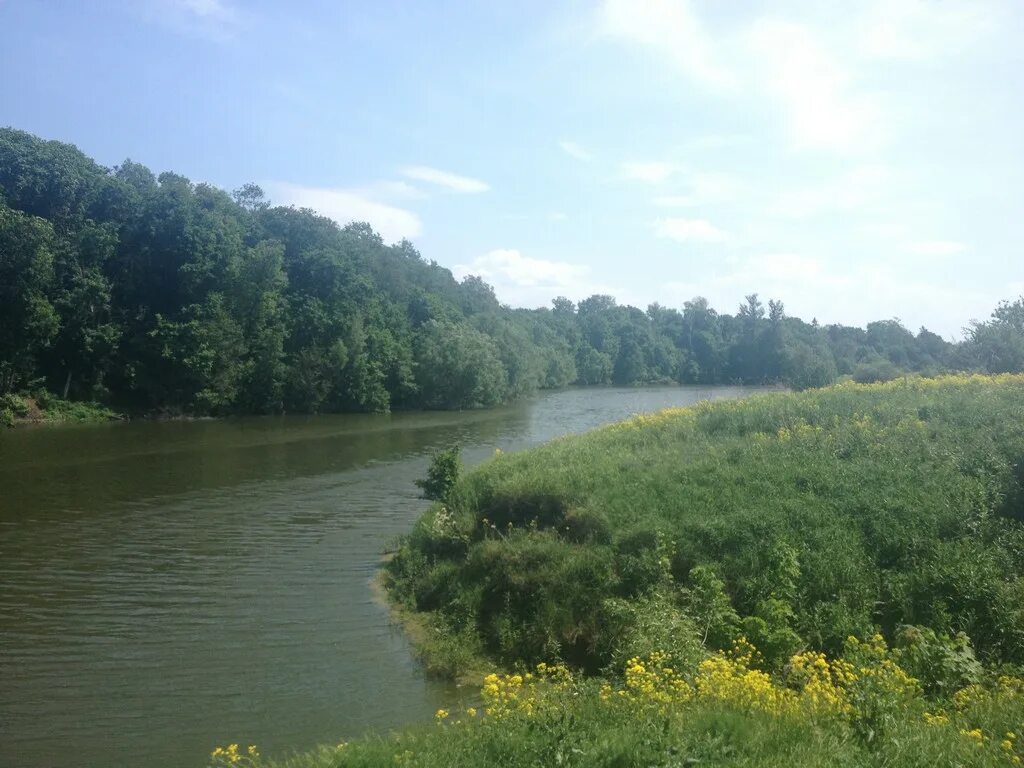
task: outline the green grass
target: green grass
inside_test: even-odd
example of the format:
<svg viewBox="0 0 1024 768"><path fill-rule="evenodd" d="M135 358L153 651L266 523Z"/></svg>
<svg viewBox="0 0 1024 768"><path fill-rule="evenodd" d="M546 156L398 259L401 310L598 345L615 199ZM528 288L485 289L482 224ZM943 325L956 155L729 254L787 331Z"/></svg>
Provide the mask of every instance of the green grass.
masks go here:
<svg viewBox="0 0 1024 768"><path fill-rule="evenodd" d="M742 630L777 659L802 646L836 653L849 635L867 636L878 628L892 641L904 625L919 625L944 633L964 632L987 663L1024 663L1024 511L1021 479L1024 454L1024 376L907 379L878 385L851 385L797 394L777 394L648 415L517 454L497 456L461 480L443 505L435 505L418 523L388 567L392 597L460 636L472 637L485 655L499 664L559 659L595 671L631 652L620 647L652 593L663 595L656 608L700 629L700 639L729 643Z"/></svg>
<svg viewBox="0 0 1024 768"><path fill-rule="evenodd" d="M401 614L414 616L417 644L432 670L453 676L487 665L524 674L539 662L564 663L572 681L511 683L511 674L487 679L480 714L454 713L439 722L278 760L219 756L213 763L282 768L353 766L886 766L1009 766L1021 764L1024 697L1024 376L909 379L709 404L647 415L517 454L498 455L464 478L418 522L386 567L385 580ZM749 640L761 653L743 658L735 652ZM801 672L816 659L825 671L810 679ZM516 695L499 701L497 690Z"/></svg>
<svg viewBox="0 0 1024 768"><path fill-rule="evenodd" d="M859 660L880 675L860 674L867 684L844 689L843 711L815 706L798 683L766 682L768 677L724 656L698 673L696 685L674 700L661 695L669 688L635 675L615 684L561 674L536 677L532 682L513 675L489 677L483 692L487 709L468 709L460 713L439 712L436 724L330 746L290 757L267 759L236 744L215 750L210 765L258 768L376 768L399 765L429 768L560 766L791 766L798 768L825 766L920 768L936 766L1011 766L1021 764L1020 722L1024 721L1024 679L1016 679L1012 695L996 693L994 688L948 700L949 710L937 715L925 709L926 702L909 678L892 675L895 652L883 650L873 663L862 655ZM788 695L791 706L779 708L776 693ZM740 677L721 674L723 664ZM658 680L681 679L674 673Z"/></svg>

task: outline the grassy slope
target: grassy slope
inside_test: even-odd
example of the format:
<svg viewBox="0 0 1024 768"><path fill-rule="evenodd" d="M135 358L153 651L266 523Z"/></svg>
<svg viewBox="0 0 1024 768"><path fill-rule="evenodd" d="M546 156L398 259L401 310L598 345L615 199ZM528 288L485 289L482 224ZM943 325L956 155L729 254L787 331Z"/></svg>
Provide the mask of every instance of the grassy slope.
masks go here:
<svg viewBox="0 0 1024 768"><path fill-rule="evenodd" d="M585 672L603 669L601 678L578 672L570 685L515 688L511 699L482 692L489 715L457 714L437 724L278 761L252 760L254 765L296 768L399 765L750 766L1007 766L1021 763L1024 716L1024 589L1021 470L1024 455L1024 376L912 380L718 403L641 417L518 454L497 456L461 481L448 501L427 513L388 566L393 597L441 629L423 647L436 668L455 673L487 658L507 668L562 657ZM816 647L836 659L814 686L795 672ZM740 637L751 637L765 655L739 665L727 649ZM634 662L653 649L667 652L662 662ZM878 629L874 646L851 644L847 636L869 637ZM855 672L841 681L836 663Z"/></svg>
<svg viewBox="0 0 1024 768"><path fill-rule="evenodd" d="M412 608L429 612L495 660L532 662L559 656L595 668L612 661L622 627L606 620L608 598L633 599L663 582L662 562L684 602L697 565L711 566L741 618L757 616L778 625L780 612L791 614L784 622L802 644L836 653L848 635L866 636L879 626L890 639L902 623L968 633L981 655L993 661L1024 662L1024 540L1020 483L1024 450L1024 376L900 380L886 385L848 385L808 393L771 395L644 416L518 454L498 456L462 480L445 508L436 505L419 523L391 565L394 595Z"/></svg>

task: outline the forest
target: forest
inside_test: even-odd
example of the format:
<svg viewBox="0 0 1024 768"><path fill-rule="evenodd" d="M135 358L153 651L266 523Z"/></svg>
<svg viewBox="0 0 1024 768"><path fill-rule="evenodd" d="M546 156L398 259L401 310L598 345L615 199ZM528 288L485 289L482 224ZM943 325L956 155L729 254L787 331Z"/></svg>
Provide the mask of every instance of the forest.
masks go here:
<svg viewBox="0 0 1024 768"><path fill-rule="evenodd" d="M130 159L113 168L103 167L72 146L8 128L0 130L0 396L35 393L38 399L96 402L131 413L210 414L303 412L384 412L394 409L456 409L494 406L540 389L579 385L784 383L798 389L829 384L846 375L858 381L886 380L906 372L934 373L946 370L1014 371L1024 367L1024 300L999 306L989 321L971 325L965 341L953 344L922 327L916 334L894 319L883 319L862 328L806 322L786 315L782 302L750 294L734 314L720 313L699 296L678 308L621 306L611 296L595 295L576 304L560 296L546 309L515 309L501 304L491 287L474 275L457 282L449 270L422 257L409 241L389 245L364 222L341 226L311 210L272 206L258 186L249 184L231 194L170 172L156 174Z"/></svg>

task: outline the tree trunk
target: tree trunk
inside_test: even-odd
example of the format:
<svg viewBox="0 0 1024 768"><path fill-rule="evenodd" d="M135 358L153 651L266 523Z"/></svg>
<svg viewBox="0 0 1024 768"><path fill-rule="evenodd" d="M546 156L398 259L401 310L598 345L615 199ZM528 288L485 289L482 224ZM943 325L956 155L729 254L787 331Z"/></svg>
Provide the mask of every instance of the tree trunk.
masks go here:
<svg viewBox="0 0 1024 768"><path fill-rule="evenodd" d="M70 386L72 378L72 373L69 368L67 375L63 391L63 399L67 400Z"/></svg>

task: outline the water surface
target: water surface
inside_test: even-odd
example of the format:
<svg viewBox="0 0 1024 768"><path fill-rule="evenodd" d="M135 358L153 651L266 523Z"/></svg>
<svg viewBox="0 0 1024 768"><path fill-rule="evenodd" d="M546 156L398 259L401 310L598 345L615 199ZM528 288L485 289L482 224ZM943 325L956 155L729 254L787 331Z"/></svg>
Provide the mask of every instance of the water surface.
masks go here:
<svg viewBox="0 0 1024 768"><path fill-rule="evenodd" d="M387 542L405 531L425 508L413 481L424 475L431 452L458 443L470 465L499 449L511 451L642 412L704 399L742 396L749 388L574 389L543 395L530 402L486 412L260 418L218 421L116 424L22 429L0 433L0 765L10 768L64 768L142 765L152 768L199 766L216 743L258 743L265 752L281 753L424 719L462 694L452 686L425 678L402 634L372 593L369 586Z"/></svg>

